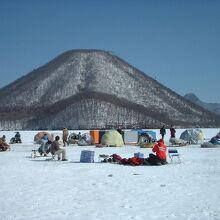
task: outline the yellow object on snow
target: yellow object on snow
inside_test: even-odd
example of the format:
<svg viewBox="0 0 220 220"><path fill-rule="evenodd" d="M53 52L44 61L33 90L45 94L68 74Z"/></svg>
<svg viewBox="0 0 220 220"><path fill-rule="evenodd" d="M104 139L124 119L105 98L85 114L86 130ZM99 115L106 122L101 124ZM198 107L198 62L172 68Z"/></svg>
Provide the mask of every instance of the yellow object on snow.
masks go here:
<svg viewBox="0 0 220 220"><path fill-rule="evenodd" d="M124 146L124 144L122 136L118 131L114 130L110 130L108 131L102 136L101 143L102 145L113 146L119 147Z"/></svg>

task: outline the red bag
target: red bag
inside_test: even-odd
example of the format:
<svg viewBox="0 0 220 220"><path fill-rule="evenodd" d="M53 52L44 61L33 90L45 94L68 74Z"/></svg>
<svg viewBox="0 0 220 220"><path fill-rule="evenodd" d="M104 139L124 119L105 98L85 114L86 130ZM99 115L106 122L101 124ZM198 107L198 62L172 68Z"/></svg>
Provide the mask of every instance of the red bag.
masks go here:
<svg viewBox="0 0 220 220"><path fill-rule="evenodd" d="M121 164L125 165L128 164L128 159L124 158L120 161L120 165Z"/></svg>
<svg viewBox="0 0 220 220"><path fill-rule="evenodd" d="M115 154L112 155L113 160L117 161L115 162L120 162L123 158L119 155Z"/></svg>
<svg viewBox="0 0 220 220"><path fill-rule="evenodd" d="M141 165L143 163L143 159L142 158L132 157L133 158L129 158L128 161L129 164L135 166Z"/></svg>

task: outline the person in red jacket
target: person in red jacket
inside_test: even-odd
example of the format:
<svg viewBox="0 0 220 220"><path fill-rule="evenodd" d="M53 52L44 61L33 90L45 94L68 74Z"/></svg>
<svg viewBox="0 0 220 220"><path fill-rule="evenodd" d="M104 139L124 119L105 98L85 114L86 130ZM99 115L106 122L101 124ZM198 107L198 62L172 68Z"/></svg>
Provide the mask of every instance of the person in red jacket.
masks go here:
<svg viewBox="0 0 220 220"><path fill-rule="evenodd" d="M150 165L163 165L167 164L166 157L167 157L166 153L167 149L167 146L165 144L163 139L160 139L157 143L153 148L152 151L156 153L156 155L151 153L150 155L149 153L148 163L149 161Z"/></svg>

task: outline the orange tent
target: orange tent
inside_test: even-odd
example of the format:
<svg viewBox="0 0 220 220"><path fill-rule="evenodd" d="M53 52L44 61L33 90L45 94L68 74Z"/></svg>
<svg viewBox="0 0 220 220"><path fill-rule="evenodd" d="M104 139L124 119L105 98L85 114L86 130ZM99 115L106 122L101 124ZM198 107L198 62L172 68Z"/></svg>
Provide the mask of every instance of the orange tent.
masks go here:
<svg viewBox="0 0 220 220"><path fill-rule="evenodd" d="M50 133L43 131L39 132L34 136L34 142L37 143L41 143L41 139L43 138L44 134L47 134L49 140L52 141L52 138Z"/></svg>

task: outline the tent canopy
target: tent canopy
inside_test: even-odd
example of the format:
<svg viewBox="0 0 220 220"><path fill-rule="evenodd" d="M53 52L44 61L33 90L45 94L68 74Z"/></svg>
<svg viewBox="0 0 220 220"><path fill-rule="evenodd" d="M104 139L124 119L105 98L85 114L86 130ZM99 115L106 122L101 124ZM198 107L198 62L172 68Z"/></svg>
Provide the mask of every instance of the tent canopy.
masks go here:
<svg viewBox="0 0 220 220"><path fill-rule="evenodd" d="M48 140L52 141L52 138L50 133L43 131L39 132L34 136L34 142L37 143L41 143L41 139L43 138L44 134L47 134Z"/></svg>
<svg viewBox="0 0 220 220"><path fill-rule="evenodd" d="M81 134L83 135L79 138L78 143L79 146L83 146L92 145L93 144L93 140L92 136L88 133L83 133L85 134Z"/></svg>
<svg viewBox="0 0 220 220"><path fill-rule="evenodd" d="M138 130L138 142L156 142L156 132L155 132L151 130Z"/></svg>
<svg viewBox="0 0 220 220"><path fill-rule="evenodd" d="M104 135L103 135L101 140L101 144L105 145L109 145L110 147L110 145L118 147L123 146L124 146L124 144L122 136L118 131L114 130L108 130L110 131L106 131Z"/></svg>
<svg viewBox="0 0 220 220"><path fill-rule="evenodd" d="M202 131L203 130L197 129L187 129L189 130L185 130L180 136L180 139L184 140L192 144L200 144L204 142L204 135Z"/></svg>

